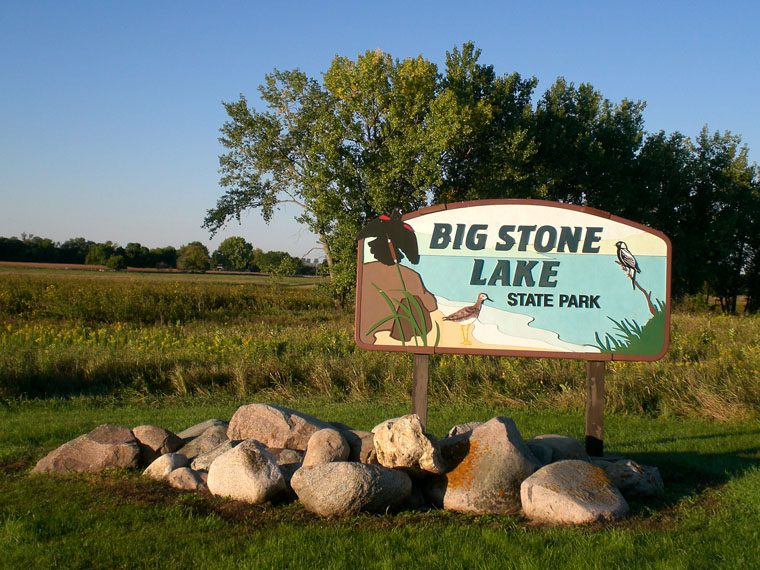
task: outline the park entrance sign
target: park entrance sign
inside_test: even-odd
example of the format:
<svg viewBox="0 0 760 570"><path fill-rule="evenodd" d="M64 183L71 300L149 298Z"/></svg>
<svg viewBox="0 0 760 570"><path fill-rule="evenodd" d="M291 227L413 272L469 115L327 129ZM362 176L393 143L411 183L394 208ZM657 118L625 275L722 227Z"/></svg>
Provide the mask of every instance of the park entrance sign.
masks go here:
<svg viewBox="0 0 760 570"><path fill-rule="evenodd" d="M571 358L595 361L618 360L657 360L665 354L669 339L671 245L665 234L599 210L536 200L499 200L458 203L431 207L401 217L398 211L370 222L359 235L355 337L358 345L367 349L425 354L442 353Z"/></svg>

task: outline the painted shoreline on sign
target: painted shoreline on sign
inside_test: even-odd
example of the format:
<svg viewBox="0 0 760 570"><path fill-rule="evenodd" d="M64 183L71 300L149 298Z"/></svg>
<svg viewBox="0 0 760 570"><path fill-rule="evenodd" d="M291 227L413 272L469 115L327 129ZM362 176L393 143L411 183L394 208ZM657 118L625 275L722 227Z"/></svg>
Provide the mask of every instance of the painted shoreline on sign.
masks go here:
<svg viewBox="0 0 760 570"><path fill-rule="evenodd" d="M462 345L462 333L460 324L443 320L444 317L467 305L459 303L437 296L439 310L431 312L431 319L438 324L440 332L439 347L455 348L459 346L470 349L532 350L538 352L578 352L582 353L599 352L597 347L573 344L561 341L557 333L529 326L533 319L528 316L498 309L484 305L479 319L472 324L471 345ZM375 345L380 346L401 346L402 342L392 338L387 330L375 334ZM428 345L432 347L435 342L435 323L427 337ZM406 342L407 347L415 346L414 338ZM512 334L504 333L508 329Z"/></svg>

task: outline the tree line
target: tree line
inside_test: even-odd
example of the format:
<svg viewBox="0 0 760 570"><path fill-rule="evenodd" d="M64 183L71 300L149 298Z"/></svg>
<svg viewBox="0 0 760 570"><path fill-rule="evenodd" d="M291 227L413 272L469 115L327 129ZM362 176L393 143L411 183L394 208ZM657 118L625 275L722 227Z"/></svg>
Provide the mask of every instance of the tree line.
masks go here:
<svg viewBox="0 0 760 570"><path fill-rule="evenodd" d="M225 192L205 217L204 226L214 233L248 209L258 210L268 223L280 203L291 202L302 206L299 220L320 237L337 299L346 302L353 288L356 256L355 236L367 221L396 208L409 212L431 204L491 198L535 198L596 207L666 232L673 244L673 295L717 296L725 312L736 312L738 295L747 294L747 312L760 309L760 175L739 135L704 128L693 140L682 133L644 130L644 102L627 100L613 103L587 82L576 85L560 77L540 95L537 79L514 73L498 75L493 66L480 63L481 52L471 42L447 51L443 69L421 56L400 60L378 50L361 54L354 60L338 55L319 81L298 70L269 72L259 89L262 109L252 109L244 95L224 105L228 119L221 128L220 183Z"/></svg>
<svg viewBox="0 0 760 570"><path fill-rule="evenodd" d="M222 241L212 254L204 243L196 241L188 243L178 249L172 246L149 248L133 241L123 247L111 241L99 243L79 237L60 242L34 235L22 234L21 237L0 237L0 261L102 265L115 270L134 268L176 269L187 271L206 271L212 268L234 271L258 271L279 275L313 274L317 268L308 266L300 259L282 251L265 251L254 247L242 237L232 236Z"/></svg>

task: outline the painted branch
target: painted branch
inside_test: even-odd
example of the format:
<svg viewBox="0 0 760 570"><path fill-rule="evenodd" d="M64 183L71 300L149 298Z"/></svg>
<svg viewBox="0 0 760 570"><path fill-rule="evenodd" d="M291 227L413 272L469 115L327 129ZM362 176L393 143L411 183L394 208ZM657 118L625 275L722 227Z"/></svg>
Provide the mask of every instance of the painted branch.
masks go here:
<svg viewBox="0 0 760 570"><path fill-rule="evenodd" d="M651 292L647 292L640 284L638 281L636 281L626 267L618 261L616 262L631 280L634 286L641 291L644 295L648 305L648 309L653 317L656 313L656 309L653 304L651 298Z"/></svg>

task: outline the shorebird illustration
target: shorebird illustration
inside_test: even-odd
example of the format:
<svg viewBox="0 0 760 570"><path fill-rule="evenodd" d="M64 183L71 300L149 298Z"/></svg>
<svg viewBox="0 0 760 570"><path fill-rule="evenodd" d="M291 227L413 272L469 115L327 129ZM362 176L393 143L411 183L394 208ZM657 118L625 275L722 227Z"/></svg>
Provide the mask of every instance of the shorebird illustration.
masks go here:
<svg viewBox="0 0 760 570"><path fill-rule="evenodd" d="M618 263L622 266L632 281L632 288L635 290L636 280L636 273L642 273L635 257L629 250L625 242L621 241L616 242Z"/></svg>
<svg viewBox="0 0 760 570"><path fill-rule="evenodd" d="M474 305L464 307L453 313L443 318L444 321L449 321L456 322L460 324L463 341L461 345L471 345L470 336L470 329L474 322L478 319L483 302L487 300L493 302L486 293L480 293Z"/></svg>

